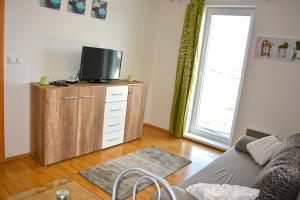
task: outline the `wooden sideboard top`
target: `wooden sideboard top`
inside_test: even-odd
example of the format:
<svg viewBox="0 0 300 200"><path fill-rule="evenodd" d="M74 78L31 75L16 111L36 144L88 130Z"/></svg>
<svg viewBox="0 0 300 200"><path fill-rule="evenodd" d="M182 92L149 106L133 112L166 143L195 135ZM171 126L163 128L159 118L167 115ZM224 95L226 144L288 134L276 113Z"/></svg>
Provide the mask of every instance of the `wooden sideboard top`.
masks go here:
<svg viewBox="0 0 300 200"><path fill-rule="evenodd" d="M83 81L81 81L77 83L73 84L70 84L66 87L83 87L90 86L88 87L95 86L93 87L106 86L104 87L109 86L128 85L138 85L145 84L144 82L138 81L134 81L129 83L127 80L114 80L108 83L90 83ZM52 85L51 84L47 86L41 86L39 82L31 82L31 85L37 87L44 89L57 88L64 88L64 87Z"/></svg>

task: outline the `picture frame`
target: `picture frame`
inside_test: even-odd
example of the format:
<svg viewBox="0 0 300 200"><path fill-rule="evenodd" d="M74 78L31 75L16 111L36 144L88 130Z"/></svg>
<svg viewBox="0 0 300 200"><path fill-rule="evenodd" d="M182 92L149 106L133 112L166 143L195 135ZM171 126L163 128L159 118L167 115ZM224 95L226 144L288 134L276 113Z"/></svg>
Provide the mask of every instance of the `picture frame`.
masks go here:
<svg viewBox="0 0 300 200"><path fill-rule="evenodd" d="M85 14L86 6L86 0L69 0L68 5L68 11L71 12L84 15Z"/></svg>
<svg viewBox="0 0 300 200"><path fill-rule="evenodd" d="M93 0L92 5L92 10L91 15L92 17L105 20L107 15L107 11L108 3L107 1L99 0Z"/></svg>
<svg viewBox="0 0 300 200"><path fill-rule="evenodd" d="M59 10L61 6L61 0L40 0L40 6L41 6L57 10Z"/></svg>
<svg viewBox="0 0 300 200"><path fill-rule="evenodd" d="M255 57L260 58L271 59L276 60L280 60L292 62L300 62L300 40L292 39L275 38L269 37L258 37L256 47L255 53Z"/></svg>

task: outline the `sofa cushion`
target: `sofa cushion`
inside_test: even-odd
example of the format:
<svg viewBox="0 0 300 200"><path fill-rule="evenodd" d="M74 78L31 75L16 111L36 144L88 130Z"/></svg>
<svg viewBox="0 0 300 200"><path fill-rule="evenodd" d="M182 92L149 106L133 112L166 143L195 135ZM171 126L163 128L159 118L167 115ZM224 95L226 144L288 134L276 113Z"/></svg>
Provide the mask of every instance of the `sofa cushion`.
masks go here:
<svg viewBox="0 0 300 200"><path fill-rule="evenodd" d="M278 149L280 147L281 143L276 137L277 136L272 135L272 136L265 137L247 144L247 149L250 154L255 161L257 163L260 165L264 165L268 162L270 161L274 154Z"/></svg>
<svg viewBox="0 0 300 200"><path fill-rule="evenodd" d="M223 154L218 158L195 174L192 177L180 184L180 187L185 188L191 185L198 183L205 183L226 184L230 184L244 186L252 186L255 182L255 178L259 173L261 171L262 167L256 164L250 156L250 155L240 152L233 148Z"/></svg>
<svg viewBox="0 0 300 200"><path fill-rule="evenodd" d="M275 153L274 157L275 157L280 154L290 149L295 148L300 148L300 133L298 133L296 134L291 136L285 139L282 144L279 150Z"/></svg>
<svg viewBox="0 0 300 200"><path fill-rule="evenodd" d="M300 134L296 134L285 141L280 149L269 163L261 172L258 176L256 182L255 187L260 190L260 194L257 200L282 200L280 199L288 200L292 200L296 199L299 191L300 185Z"/></svg>
<svg viewBox="0 0 300 200"><path fill-rule="evenodd" d="M213 184L200 183L189 186L186 190L186 191L197 199L202 200L206 199L209 200L255 200L259 195L259 190L252 188L242 186L234 185L222 184L224 185L214 184Z"/></svg>
<svg viewBox="0 0 300 200"><path fill-rule="evenodd" d="M243 136L241 137L240 137L235 146L235 149L241 152L248 153L249 153L247 149L247 144L249 144L249 143L254 141L258 139L250 136Z"/></svg>
<svg viewBox="0 0 300 200"><path fill-rule="evenodd" d="M187 193L185 190L179 187L175 186L171 186L178 200L196 200L196 198ZM161 192L161 199L159 200L171 200L170 196L168 194L165 189L162 189ZM151 200L157 200L157 191L151 198Z"/></svg>

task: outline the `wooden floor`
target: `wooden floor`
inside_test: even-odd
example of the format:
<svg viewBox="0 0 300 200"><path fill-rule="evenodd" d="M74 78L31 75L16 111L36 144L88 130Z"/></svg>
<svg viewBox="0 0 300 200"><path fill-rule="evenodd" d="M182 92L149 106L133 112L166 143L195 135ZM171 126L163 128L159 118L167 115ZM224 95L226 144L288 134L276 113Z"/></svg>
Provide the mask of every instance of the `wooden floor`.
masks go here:
<svg viewBox="0 0 300 200"><path fill-rule="evenodd" d="M56 164L51 165L47 167L43 167L30 157L23 158L5 163L0 165L0 200L12 195L27 190L31 188L61 177L66 176L76 181L103 199L110 199L110 195L93 185L78 174L80 170L85 169L123 155L146 147L152 145L180 156L190 159L192 163L166 178L172 184L179 184L203 167L218 157L223 152L185 139L180 139L173 137L166 133L149 127L145 127L143 138L121 145L69 160ZM138 199L149 199L149 196L154 193L154 187L150 187L138 194Z"/></svg>

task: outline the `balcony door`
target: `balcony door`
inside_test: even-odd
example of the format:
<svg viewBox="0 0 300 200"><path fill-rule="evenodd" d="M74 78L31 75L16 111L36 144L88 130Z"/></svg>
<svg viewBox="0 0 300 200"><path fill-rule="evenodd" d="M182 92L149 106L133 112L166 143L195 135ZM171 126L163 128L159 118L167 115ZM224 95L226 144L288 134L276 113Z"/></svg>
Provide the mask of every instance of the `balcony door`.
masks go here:
<svg viewBox="0 0 300 200"><path fill-rule="evenodd" d="M252 24L254 11L252 8L222 8L210 7L206 9L205 21L203 29L203 39L199 67L199 73L193 106L191 114L188 135L199 136L207 141L211 141L224 146L229 146L231 135L233 131L242 84L244 68L246 62L247 52Z"/></svg>

